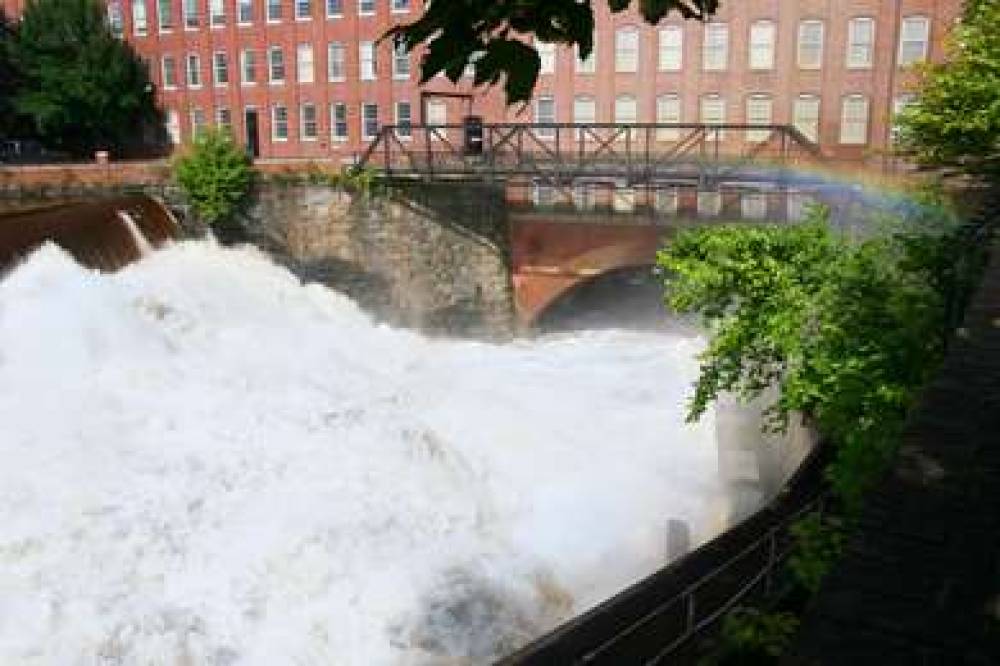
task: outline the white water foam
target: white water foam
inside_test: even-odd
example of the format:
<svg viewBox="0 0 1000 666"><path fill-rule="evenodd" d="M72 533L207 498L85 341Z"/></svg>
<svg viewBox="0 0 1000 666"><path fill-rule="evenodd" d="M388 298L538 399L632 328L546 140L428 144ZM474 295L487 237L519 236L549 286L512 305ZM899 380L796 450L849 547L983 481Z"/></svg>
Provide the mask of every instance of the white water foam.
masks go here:
<svg viewBox="0 0 1000 666"><path fill-rule="evenodd" d="M717 529L708 513L719 492L712 419L691 427L683 423L683 406L696 372L697 340L611 330L499 345L434 340L372 324L349 300L317 285L306 286L253 250L225 250L207 242L181 242L111 275L87 271L54 246L44 246L0 284L0 664L479 664L510 650L662 565L667 518L685 518L701 538Z"/></svg>

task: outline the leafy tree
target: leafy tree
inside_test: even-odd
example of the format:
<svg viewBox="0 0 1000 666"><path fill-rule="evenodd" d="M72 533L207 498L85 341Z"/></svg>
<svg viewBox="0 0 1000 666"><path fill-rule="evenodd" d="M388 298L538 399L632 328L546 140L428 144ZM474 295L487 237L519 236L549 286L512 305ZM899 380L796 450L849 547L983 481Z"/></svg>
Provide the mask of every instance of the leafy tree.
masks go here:
<svg viewBox="0 0 1000 666"><path fill-rule="evenodd" d="M0 139L15 134L17 120L13 102L13 98L19 76L17 73L11 58L11 50L15 31L0 7Z"/></svg>
<svg viewBox="0 0 1000 666"><path fill-rule="evenodd" d="M588 57L593 47L594 18L591 0L449 0L430 3L418 20L392 29L388 33L409 51L425 42L429 47L421 66L421 83L425 83L441 71L453 82L458 82L467 64L474 63L476 85L495 84L503 78L508 103L527 101L531 96L540 68L539 55L526 39L532 35L541 41L577 46L582 57ZM671 11L677 11L685 18L704 20L718 9L719 0L638 0L639 10L646 22L656 24ZM632 4L632 0L607 0L612 12L623 12Z"/></svg>
<svg viewBox="0 0 1000 666"><path fill-rule="evenodd" d="M174 176L183 189L198 216L210 224L228 223L246 197L252 182L253 172L249 158L246 153L233 139L230 132L218 130L208 130L196 139L188 151L174 162Z"/></svg>
<svg viewBox="0 0 1000 666"><path fill-rule="evenodd" d="M949 60L945 63L924 68L916 102L904 111L899 119L901 143L922 163L929 166L957 168L971 174L984 177L995 183L1000 182L1000 29L1000 0L968 0L963 19L952 35Z"/></svg>
<svg viewBox="0 0 1000 666"><path fill-rule="evenodd" d="M139 135L145 123L155 118L153 90L146 67L129 45L113 36L106 22L102 5L95 0L31 0L25 9L12 46L13 61L22 78L13 99L16 110L31 119L39 136L48 146L80 156L89 155L96 149L120 150Z"/></svg>

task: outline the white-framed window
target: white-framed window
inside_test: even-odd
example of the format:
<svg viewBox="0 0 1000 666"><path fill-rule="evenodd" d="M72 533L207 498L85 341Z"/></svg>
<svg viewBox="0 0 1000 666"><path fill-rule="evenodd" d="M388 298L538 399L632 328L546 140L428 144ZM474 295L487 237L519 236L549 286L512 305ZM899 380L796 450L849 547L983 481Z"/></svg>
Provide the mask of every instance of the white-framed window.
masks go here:
<svg viewBox="0 0 1000 666"><path fill-rule="evenodd" d="M271 109L272 141L284 142L288 140L289 131L288 116L288 110L286 106L282 104L275 104Z"/></svg>
<svg viewBox="0 0 1000 666"><path fill-rule="evenodd" d="M538 96L535 100L535 123L540 124L554 124L556 121L555 100L551 95ZM536 135L540 138L550 139L555 137L555 129L551 127L540 127L536 129Z"/></svg>
<svg viewBox="0 0 1000 666"><path fill-rule="evenodd" d="M666 215L676 215L679 208L679 195L676 188L658 188L653 191L653 201L652 203L654 210L658 213Z"/></svg>
<svg viewBox="0 0 1000 666"><path fill-rule="evenodd" d="M190 110L190 117L192 138L196 140L204 135L207 127L206 119L204 110L199 107L195 107Z"/></svg>
<svg viewBox="0 0 1000 666"><path fill-rule="evenodd" d="M304 102L300 105L299 114L300 123L299 134L301 141L313 141L317 140L319 131L317 114L315 105L311 102Z"/></svg>
<svg viewBox="0 0 1000 666"><path fill-rule="evenodd" d="M237 15L238 24L243 25L248 25L252 23L253 17L253 0L238 0L237 7L238 17Z"/></svg>
<svg viewBox="0 0 1000 666"><path fill-rule="evenodd" d="M552 207L555 203L555 188L549 184L535 180L532 184L532 201L535 207L545 208Z"/></svg>
<svg viewBox="0 0 1000 666"><path fill-rule="evenodd" d="M107 9L107 22L112 35L118 38L122 38L124 34L124 22L122 8L120 3L116 1L108 4Z"/></svg>
<svg viewBox="0 0 1000 666"><path fill-rule="evenodd" d="M165 129L172 145L176 145L180 144L182 139L180 117L178 112L174 109L168 109L166 114L165 125Z"/></svg>
<svg viewBox="0 0 1000 666"><path fill-rule="evenodd" d="M359 43L360 79L368 81L376 79L376 73L377 69L376 64L375 47L373 41L363 41Z"/></svg>
<svg viewBox="0 0 1000 666"><path fill-rule="evenodd" d="M703 58L703 69L707 71L722 71L727 69L728 63L729 30L728 24L720 22L711 22L704 25Z"/></svg>
<svg viewBox="0 0 1000 666"><path fill-rule="evenodd" d="M761 220L766 219L768 206L767 195L759 192L754 193L748 192L742 194L740 200L742 219Z"/></svg>
<svg viewBox="0 0 1000 666"><path fill-rule="evenodd" d="M226 23L224 0L209 0L209 23L211 27L223 27Z"/></svg>
<svg viewBox="0 0 1000 666"><path fill-rule="evenodd" d="M285 83L285 64L283 50L278 46L273 46L268 49L269 82L273 84Z"/></svg>
<svg viewBox="0 0 1000 666"><path fill-rule="evenodd" d="M348 128L347 105L341 102L335 102L330 105L330 123L331 137L334 141L341 142L348 140Z"/></svg>
<svg viewBox="0 0 1000 666"><path fill-rule="evenodd" d="M656 100L656 122L659 124L677 124L681 122L681 101L679 95L672 93L658 96ZM656 139L659 141L676 141L680 139L680 129L675 127L661 127L656 129Z"/></svg>
<svg viewBox="0 0 1000 666"><path fill-rule="evenodd" d="M313 83L315 79L314 66L314 55L312 43L301 43L297 45L296 55L297 71L297 80L301 83Z"/></svg>
<svg viewBox="0 0 1000 666"><path fill-rule="evenodd" d="M636 96L629 94L623 94L616 96L614 104L614 122L620 124L634 124L638 122L638 110Z"/></svg>
<svg viewBox="0 0 1000 666"><path fill-rule="evenodd" d="M769 20L762 20L753 22L750 27L749 60L749 67L754 70L771 70L774 65L774 58L776 27L774 22Z"/></svg>
<svg viewBox="0 0 1000 666"><path fill-rule="evenodd" d="M409 11L411 7L410 0L391 0L391 11L394 13L405 13Z"/></svg>
<svg viewBox="0 0 1000 666"><path fill-rule="evenodd" d="M362 135L364 139L369 140L374 139L378 134L379 129L378 116L378 106L374 103L363 103L361 107L362 114Z"/></svg>
<svg viewBox="0 0 1000 666"><path fill-rule="evenodd" d="M444 101L440 100L431 100L426 103L425 113L426 111L426 123L431 126L440 127L447 124L447 107ZM435 132L437 133L431 137L437 139L446 134L446 131L443 127Z"/></svg>
<svg viewBox="0 0 1000 666"><path fill-rule="evenodd" d="M572 199L574 207L579 210L588 211L596 209L596 194L594 188L590 183L584 182L578 182L573 184L572 193Z"/></svg>
<svg viewBox="0 0 1000 666"><path fill-rule="evenodd" d="M546 42L536 41L534 45L538 54L540 61L540 65L539 74L554 74L556 66L556 44L551 42Z"/></svg>
<svg viewBox="0 0 1000 666"><path fill-rule="evenodd" d="M296 20L301 21L310 20L312 15L311 0L294 0L295 14Z"/></svg>
<svg viewBox="0 0 1000 666"><path fill-rule="evenodd" d="M789 221L801 221L805 219L806 213L810 206L814 203L812 197L802 192L792 191L786 193L786 216Z"/></svg>
<svg viewBox="0 0 1000 666"><path fill-rule="evenodd" d="M167 32L171 31L173 27L172 0L157 0L157 11L159 30L161 32Z"/></svg>
<svg viewBox="0 0 1000 666"><path fill-rule="evenodd" d="M216 86L226 86L229 82L228 58L226 52L218 51L213 54L213 81Z"/></svg>
<svg viewBox="0 0 1000 666"><path fill-rule="evenodd" d="M771 96L766 94L753 94L748 97L746 103L746 123L752 125L772 125L773 111L773 102ZM746 131L746 141L753 143L759 143L767 141L771 136L771 129L751 129Z"/></svg>
<svg viewBox="0 0 1000 666"><path fill-rule="evenodd" d="M326 0L326 14L327 18L337 18L343 16L343 0Z"/></svg>
<svg viewBox="0 0 1000 666"><path fill-rule="evenodd" d="M177 86L176 63L175 58L170 55L164 55L161 60L162 82L164 89L175 89Z"/></svg>
<svg viewBox="0 0 1000 666"><path fill-rule="evenodd" d="M638 71L639 55L639 31L633 27L624 27L617 30L615 34L615 72L633 73Z"/></svg>
<svg viewBox="0 0 1000 666"><path fill-rule="evenodd" d="M871 18L865 17L851 18L848 25L848 41L846 59L848 69L864 69L871 68L873 63L875 21Z"/></svg>
<svg viewBox="0 0 1000 666"><path fill-rule="evenodd" d="M280 22L282 18L282 0L266 0L266 18L267 22L272 23Z"/></svg>
<svg viewBox="0 0 1000 666"><path fill-rule="evenodd" d="M802 69L818 69L822 66L824 33L824 23L820 20L805 20L800 22L798 27L797 58L798 67Z"/></svg>
<svg viewBox="0 0 1000 666"><path fill-rule="evenodd" d="M698 191L697 196L697 214L701 217L717 217L721 213L722 207L722 196L720 191L715 190L709 191Z"/></svg>
<svg viewBox="0 0 1000 666"><path fill-rule="evenodd" d="M913 104L916 100L916 95L912 93L900 93L893 99L893 115L890 133L893 142L898 141L900 129L897 120L898 116L909 106Z"/></svg>
<svg viewBox="0 0 1000 666"><path fill-rule="evenodd" d="M631 213L635 211L636 193L635 188L620 186L615 186L612 191L612 210L617 213Z"/></svg>
<svg viewBox="0 0 1000 666"><path fill-rule="evenodd" d="M215 111L215 123L217 128L225 132L232 132L232 117L230 109L227 107L217 107Z"/></svg>
<svg viewBox="0 0 1000 666"><path fill-rule="evenodd" d="M200 56L197 53L189 53L186 57L186 82L188 87L195 88L199 88L201 84Z"/></svg>
<svg viewBox="0 0 1000 666"><path fill-rule="evenodd" d="M183 4L184 26L186 30L195 30L199 27L198 4L198 0L183 0Z"/></svg>
<svg viewBox="0 0 1000 666"><path fill-rule="evenodd" d="M409 80L411 70L410 57L406 49L405 45L396 43L393 49L393 78L399 80Z"/></svg>
<svg viewBox="0 0 1000 666"><path fill-rule="evenodd" d="M596 102L593 96L586 95L579 95L574 97L573 106L573 122L577 124L587 124L591 125L596 123ZM583 133L582 130L577 130L576 138L590 138L588 135Z"/></svg>
<svg viewBox="0 0 1000 666"><path fill-rule="evenodd" d="M659 30L658 37L659 44L658 55L658 70L663 71L680 71L683 64L683 28L679 25L668 25Z"/></svg>
<svg viewBox="0 0 1000 666"><path fill-rule="evenodd" d="M797 130L810 141L816 144L819 140L820 100L819 96L811 94L803 94L794 99L792 113L792 123Z"/></svg>
<svg viewBox="0 0 1000 666"><path fill-rule="evenodd" d="M133 31L134 35L139 36L143 36L147 35L148 29L147 12L147 8L145 0L132 0L132 9Z"/></svg>
<svg viewBox="0 0 1000 666"><path fill-rule="evenodd" d="M581 74L592 74L596 72L597 46L597 42L595 41L592 46L591 52L586 59L581 59L580 56L579 48L577 45L575 52L575 72Z"/></svg>
<svg viewBox="0 0 1000 666"><path fill-rule="evenodd" d="M242 79L242 85L255 85L257 80L256 71L256 52L250 49L244 49L240 55L240 60Z"/></svg>
<svg viewBox="0 0 1000 666"><path fill-rule="evenodd" d="M718 125L726 123L726 115L725 100L718 94L709 94L702 97L700 101L700 122L705 124ZM720 140L724 138L724 131L720 130L719 131L709 130L706 135L706 141Z"/></svg>
<svg viewBox="0 0 1000 666"><path fill-rule="evenodd" d="M410 101L397 101L395 104L395 123L397 127L396 132L397 137L403 140L409 140L412 134L412 107Z"/></svg>
<svg viewBox="0 0 1000 666"><path fill-rule="evenodd" d="M863 145L867 143L868 133L869 101L866 96L858 94L845 96L842 103L840 143L848 145Z"/></svg>
<svg viewBox="0 0 1000 666"><path fill-rule="evenodd" d="M911 16L903 18L901 23L898 62L899 66L907 66L926 60L928 49L930 22L928 18L923 16Z"/></svg>
<svg viewBox="0 0 1000 666"><path fill-rule="evenodd" d="M346 46L341 42L330 42L328 45L328 81L333 82L346 81Z"/></svg>
<svg viewBox="0 0 1000 666"><path fill-rule="evenodd" d="M358 11L359 15L372 15L375 13L376 5L376 0L358 0Z"/></svg>

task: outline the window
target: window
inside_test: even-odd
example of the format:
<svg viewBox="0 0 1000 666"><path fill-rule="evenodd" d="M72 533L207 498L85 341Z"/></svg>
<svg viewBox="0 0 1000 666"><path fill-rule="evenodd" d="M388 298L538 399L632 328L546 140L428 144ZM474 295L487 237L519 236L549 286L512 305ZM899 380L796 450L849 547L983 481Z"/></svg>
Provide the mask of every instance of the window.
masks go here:
<svg viewBox="0 0 1000 666"><path fill-rule="evenodd" d="M752 125L772 125L772 115L773 107L772 98L768 95L752 95L747 98L746 111L746 123ZM751 129L746 131L746 141L753 143L760 143L769 140L771 133L771 129Z"/></svg>
<svg viewBox="0 0 1000 666"><path fill-rule="evenodd" d="M538 124L553 124L556 122L555 101L553 97L549 96L542 96L535 99L535 122ZM538 138L552 139L555 135L555 129L551 127L538 127L535 131Z"/></svg>
<svg viewBox="0 0 1000 666"><path fill-rule="evenodd" d="M929 20L925 17L916 16L903 18L900 33L900 39L898 60L900 66L906 66L926 60L929 35Z"/></svg>
<svg viewBox="0 0 1000 666"><path fill-rule="evenodd" d="M110 31L116 37L121 38L124 33L124 28L123 15L121 5L117 2L111 2L107 8L107 19Z"/></svg>
<svg viewBox="0 0 1000 666"><path fill-rule="evenodd" d="M681 71L683 60L683 30L681 26L675 25L671 25L664 28L659 31L659 62L658 66L660 71Z"/></svg>
<svg viewBox="0 0 1000 666"><path fill-rule="evenodd" d="M374 43L370 41L363 41L359 43L360 67L360 80L375 80L376 76L376 60Z"/></svg>
<svg viewBox="0 0 1000 666"><path fill-rule="evenodd" d="M375 0L359 0L358 4L358 8L359 14L364 15L371 15L375 13Z"/></svg>
<svg viewBox="0 0 1000 666"><path fill-rule="evenodd" d="M209 22L211 27L220 27L225 25L226 21L224 4L223 0L209 0Z"/></svg>
<svg viewBox="0 0 1000 666"><path fill-rule="evenodd" d="M191 30L198 29L199 24L197 0L183 0L183 5L184 23L185 29Z"/></svg>
<svg viewBox="0 0 1000 666"><path fill-rule="evenodd" d="M757 21L750 26L749 67L754 70L767 70L772 69L774 62L775 24L770 21Z"/></svg>
<svg viewBox="0 0 1000 666"><path fill-rule="evenodd" d="M341 17L343 14L343 0L326 0L326 14L327 18L332 18Z"/></svg>
<svg viewBox="0 0 1000 666"><path fill-rule="evenodd" d="M206 130L206 120L204 110L200 108L193 108L190 113L192 136L195 140L203 136Z"/></svg>
<svg viewBox="0 0 1000 666"><path fill-rule="evenodd" d="M331 129L331 135L333 140L338 141L346 141L348 137L347 105L343 103L334 103L330 105Z"/></svg>
<svg viewBox="0 0 1000 666"><path fill-rule="evenodd" d="M241 52L240 59L241 57L242 83L245 85L256 84L256 55L254 50L246 49Z"/></svg>
<svg viewBox="0 0 1000 666"><path fill-rule="evenodd" d="M216 109L215 116L215 123L218 128L226 132L231 132L232 128L232 118L230 109L227 107L220 107Z"/></svg>
<svg viewBox="0 0 1000 666"><path fill-rule="evenodd" d="M294 4L295 10L295 16L296 20L302 21L311 19L311 0L295 0Z"/></svg>
<svg viewBox="0 0 1000 666"><path fill-rule="evenodd" d="M297 46L297 80L301 83L313 83L315 78L314 75L314 57L312 44L308 43L302 43Z"/></svg>
<svg viewBox="0 0 1000 666"><path fill-rule="evenodd" d="M148 30L147 17L147 9L145 0L133 0L132 7L133 33L137 36L145 36Z"/></svg>
<svg viewBox="0 0 1000 666"><path fill-rule="evenodd" d="M848 32L847 67L852 69L871 68L873 61L874 35L874 20L870 18L854 18L849 21Z"/></svg>
<svg viewBox="0 0 1000 666"><path fill-rule="evenodd" d="M395 44L393 52L393 79L407 80L410 76L410 61L409 54L403 44Z"/></svg>
<svg viewBox="0 0 1000 666"><path fill-rule="evenodd" d="M532 195L533 204L537 207L545 208L552 207L555 203L555 189L549 184L533 180Z"/></svg>
<svg viewBox="0 0 1000 666"><path fill-rule="evenodd" d="M727 23L707 23L704 29L703 58L703 68L707 71L721 71L727 69L728 59L728 50L729 32Z"/></svg>
<svg viewBox="0 0 1000 666"><path fill-rule="evenodd" d="M395 123L397 126L396 133L399 138L404 139L410 139L412 132L412 110L410 101L400 101L395 103Z"/></svg>
<svg viewBox="0 0 1000 666"><path fill-rule="evenodd" d="M287 107L281 104L277 104L272 107L272 141L287 141L288 137L288 114Z"/></svg>
<svg viewBox="0 0 1000 666"><path fill-rule="evenodd" d="M656 122L659 124L676 124L681 122L681 108L679 95L674 94L666 94L658 97L656 101ZM661 127L656 129L656 139L659 141L677 141L680 137L680 129L675 127Z"/></svg>
<svg viewBox="0 0 1000 666"><path fill-rule="evenodd" d="M578 45L576 48L575 68L577 73L588 74L596 73L596 62L597 42L595 41L592 46L592 50L586 59L581 59Z"/></svg>
<svg viewBox="0 0 1000 666"><path fill-rule="evenodd" d="M614 113L614 122L621 124L632 124L637 123L637 103L636 98L632 95L620 95L615 98Z"/></svg>
<svg viewBox="0 0 1000 666"><path fill-rule="evenodd" d="M592 124L596 123L596 103L594 98L589 96L578 96L574 98L573 113L573 122L577 124ZM577 138L586 137L582 130L577 130Z"/></svg>
<svg viewBox="0 0 1000 666"><path fill-rule="evenodd" d="M177 111L173 109L169 109L166 114L165 129L172 145L178 145L181 141L181 131L179 115Z"/></svg>
<svg viewBox="0 0 1000 666"><path fill-rule="evenodd" d="M269 81L274 84L283 83L285 80L285 66L283 52L280 47L271 47L268 52L269 60Z"/></svg>
<svg viewBox="0 0 1000 666"><path fill-rule="evenodd" d="M172 7L172 0L158 0L157 7L158 14L159 30L162 32L166 32L171 30L173 26Z"/></svg>
<svg viewBox="0 0 1000 666"><path fill-rule="evenodd" d="M556 45L553 43L536 41L535 45L540 61L540 65L539 74L552 74L555 72L556 60Z"/></svg>
<svg viewBox="0 0 1000 666"><path fill-rule="evenodd" d="M867 141L867 129L869 108L867 97L860 95L850 95L844 98L842 105L840 143L851 145L864 145Z"/></svg>
<svg viewBox="0 0 1000 666"><path fill-rule="evenodd" d="M447 108L444 102L439 100L436 100L427 102L426 109L426 121L428 125L435 126L442 126L447 124ZM445 129L440 129L435 133L434 138L439 138L445 135Z"/></svg>
<svg viewBox="0 0 1000 666"><path fill-rule="evenodd" d="M377 104L371 103L362 103L362 122L363 138L368 139L374 139L378 134L379 127L378 120L378 109Z"/></svg>
<svg viewBox="0 0 1000 666"><path fill-rule="evenodd" d="M186 81L188 86L191 87L196 88L201 86L200 58L198 54L188 54L186 60Z"/></svg>
<svg viewBox="0 0 1000 666"><path fill-rule="evenodd" d="M741 208L741 215L743 219L762 220L767 216L767 197L765 193L743 193L740 200Z"/></svg>
<svg viewBox="0 0 1000 666"><path fill-rule="evenodd" d="M238 0L238 22L243 25L249 24L252 22L253 14L253 0Z"/></svg>
<svg viewBox="0 0 1000 666"><path fill-rule="evenodd" d="M801 21L798 30L797 59L799 68L806 69L820 69L822 62L824 25L822 21L816 20Z"/></svg>
<svg viewBox="0 0 1000 666"><path fill-rule="evenodd" d="M318 135L318 125L316 108L313 103L307 102L300 105L300 139L304 141L313 141L317 139Z"/></svg>
<svg viewBox="0 0 1000 666"><path fill-rule="evenodd" d="M701 100L700 116L702 123L717 125L725 123L725 102L723 98L716 94L704 96ZM720 140L724 138L724 132L721 130L708 131L705 141Z"/></svg>
<svg viewBox="0 0 1000 666"><path fill-rule="evenodd" d="M812 95L799 95L793 103L793 124L797 130L811 142L817 143L819 139L819 126L820 100L818 96Z"/></svg>
<svg viewBox="0 0 1000 666"><path fill-rule="evenodd" d="M656 212L667 215L676 215L679 207L679 198L677 190L672 187L667 189L658 189L654 190L653 207Z"/></svg>
<svg viewBox="0 0 1000 666"><path fill-rule="evenodd" d="M635 206L635 188L616 186L612 192L612 211L622 213L629 213L634 212Z"/></svg>
<svg viewBox="0 0 1000 666"><path fill-rule="evenodd" d="M697 194L697 212L700 217L715 217L720 214L722 207L722 199L721 192L717 191L699 191Z"/></svg>
<svg viewBox="0 0 1000 666"><path fill-rule="evenodd" d="M639 59L639 31L630 27L617 30L615 36L615 70L618 72L637 72Z"/></svg>
<svg viewBox="0 0 1000 666"><path fill-rule="evenodd" d="M213 79L216 86L223 86L229 84L228 67L228 60L226 52L219 52L213 53Z"/></svg>
<svg viewBox="0 0 1000 666"><path fill-rule="evenodd" d="M392 0L391 4L391 8L392 12L397 13L402 13L410 11L410 0Z"/></svg>
<svg viewBox="0 0 1000 666"><path fill-rule="evenodd" d="M574 183L572 190L572 198L574 207L580 210L590 211L596 208L596 198L594 188L590 183Z"/></svg>
<svg viewBox="0 0 1000 666"><path fill-rule="evenodd" d="M909 106L916 100L916 95L911 93L901 93L894 98L893 103L893 115L891 128L890 132L892 141L894 142L898 141L900 129L897 122L897 117Z"/></svg>
<svg viewBox="0 0 1000 666"><path fill-rule="evenodd" d="M807 211L814 202L810 196L801 192L788 192L786 202L786 211L787 219L791 221L800 221L804 219Z"/></svg>
<svg viewBox="0 0 1000 666"><path fill-rule="evenodd" d="M267 14L266 18L268 22L279 22L282 17L282 11L281 0L266 0L267 4Z"/></svg>
<svg viewBox="0 0 1000 666"><path fill-rule="evenodd" d="M161 64L162 72L162 84L165 89L175 89L177 85L176 70L176 63L173 56L163 56Z"/></svg>
<svg viewBox="0 0 1000 666"><path fill-rule="evenodd" d="M339 42L330 42L328 45L328 80L332 82L343 81L346 79L346 65L345 60L346 56L346 52L344 44Z"/></svg>

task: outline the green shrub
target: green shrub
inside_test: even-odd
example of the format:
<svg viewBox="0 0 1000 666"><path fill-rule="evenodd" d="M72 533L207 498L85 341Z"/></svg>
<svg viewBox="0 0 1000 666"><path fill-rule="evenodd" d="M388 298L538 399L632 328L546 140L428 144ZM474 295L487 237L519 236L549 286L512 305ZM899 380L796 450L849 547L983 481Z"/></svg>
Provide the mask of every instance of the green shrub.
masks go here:
<svg viewBox="0 0 1000 666"><path fill-rule="evenodd" d="M211 225L227 222L245 201L253 179L253 171L250 160L242 148L236 144L229 132L210 129L199 137L189 151L174 162L174 177L182 188L198 216Z"/></svg>
<svg viewBox="0 0 1000 666"><path fill-rule="evenodd" d="M842 521L834 517L825 519L818 513L811 513L793 525L791 531L795 541L794 549L789 561L789 568L795 580L811 594L818 591L820 584L841 554L845 540L845 533Z"/></svg>
<svg viewBox="0 0 1000 666"><path fill-rule="evenodd" d="M783 612L768 612L750 608L735 608L726 615L721 628L719 649L713 656L703 661L704 665L753 664L764 664L773 663L785 650L798 628L799 621L794 614Z"/></svg>

